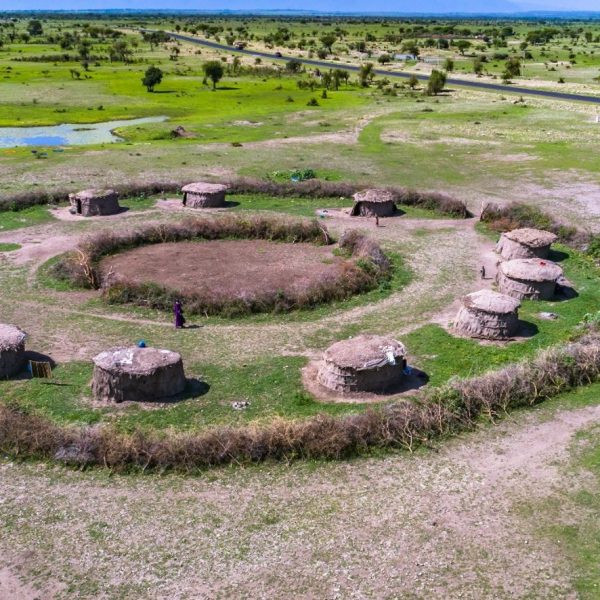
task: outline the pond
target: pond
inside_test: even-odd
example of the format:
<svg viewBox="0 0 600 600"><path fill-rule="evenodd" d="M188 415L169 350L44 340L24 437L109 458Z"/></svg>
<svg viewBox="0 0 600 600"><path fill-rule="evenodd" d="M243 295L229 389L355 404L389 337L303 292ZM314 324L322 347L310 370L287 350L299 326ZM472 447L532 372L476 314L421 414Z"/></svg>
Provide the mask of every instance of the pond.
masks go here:
<svg viewBox="0 0 600 600"><path fill-rule="evenodd" d="M118 128L167 121L167 116L158 116L126 120L119 120L88 124L73 124L69 123L52 126L18 127L0 127L0 148L11 148L21 146L54 146L108 143L124 141L112 131Z"/></svg>

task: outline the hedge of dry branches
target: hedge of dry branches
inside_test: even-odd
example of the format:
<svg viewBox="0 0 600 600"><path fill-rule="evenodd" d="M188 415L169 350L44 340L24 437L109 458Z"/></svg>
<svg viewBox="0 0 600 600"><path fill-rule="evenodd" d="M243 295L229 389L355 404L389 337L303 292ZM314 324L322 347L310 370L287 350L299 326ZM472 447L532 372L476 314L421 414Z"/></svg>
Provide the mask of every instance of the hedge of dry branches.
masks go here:
<svg viewBox="0 0 600 600"><path fill-rule="evenodd" d="M138 469L191 471L232 463L242 464L267 460L320 459L338 459L363 453L375 448L387 449L398 448L412 450L422 444L472 428L483 419L493 420L516 408L535 404L573 388L597 381L600 375L600 335L589 334L578 341L542 352L533 359L473 378L451 382L446 386L434 390L419 400L398 402L359 414L335 417L321 414L309 419L290 421L278 418L267 425L250 425L243 427L219 427L199 433L168 433L164 435L141 431L130 434L118 432L110 425L86 427L63 427L13 406L0 405L0 452L14 458L35 458L57 460L82 467L89 465L103 466L118 470Z"/></svg>
<svg viewBox="0 0 600 600"><path fill-rule="evenodd" d="M486 205L481 212L480 219L490 229L501 233L519 228L535 228L550 231L556 234L561 242L579 249L585 249L591 238L590 234L574 227L565 225L557 221L551 216L535 206L517 202L502 206L492 203Z"/></svg>
<svg viewBox="0 0 600 600"><path fill-rule="evenodd" d="M256 216L246 217L227 214L217 218L188 218L178 222L144 225L126 232L103 231L87 238L75 253L65 256L51 267L50 272L55 277L81 287L96 289L103 288L103 298L110 304L131 304L162 310L171 310L175 300L182 300L188 314L215 315L232 317L264 312L288 312L292 310L311 308L324 303L344 300L356 294L374 289L391 275L391 264L378 245L357 232L353 232L346 238L354 240L341 246L349 251L350 260L341 265L337 276L325 276L302 290L265 290L259 294L242 298L228 296L207 291L183 292L154 283L139 283L103 274L100 264L102 258L116 252L150 244L191 240L212 240L228 238L269 240L296 243L330 244L332 241L325 227L317 221Z"/></svg>
<svg viewBox="0 0 600 600"><path fill-rule="evenodd" d="M231 194L247 194L260 193L278 197L304 197L308 198L351 197L354 193L371 186L367 184L354 184L342 182L329 182L316 179L300 182L278 182L241 177L237 177L218 181L227 185ZM387 188L394 194L396 202L405 205L421 207L457 218L468 218L470 214L464 202L442 193L430 191L419 191L397 186L391 186ZM0 197L0 211L21 210L36 205L55 204L68 201L69 194L80 190L67 189L41 190L37 189ZM145 197L167 193L178 193L182 186L191 182L166 180L151 182L130 182L126 184L110 185L123 197Z"/></svg>

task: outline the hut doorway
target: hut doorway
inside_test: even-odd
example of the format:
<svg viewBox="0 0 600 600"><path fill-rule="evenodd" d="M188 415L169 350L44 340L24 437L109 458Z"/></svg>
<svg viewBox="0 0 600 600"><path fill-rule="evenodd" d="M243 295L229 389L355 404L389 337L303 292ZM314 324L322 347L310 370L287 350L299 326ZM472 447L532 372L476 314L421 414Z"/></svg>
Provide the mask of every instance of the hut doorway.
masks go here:
<svg viewBox="0 0 600 600"><path fill-rule="evenodd" d="M79 199L77 199L76 204L76 214L82 214L82 201Z"/></svg>

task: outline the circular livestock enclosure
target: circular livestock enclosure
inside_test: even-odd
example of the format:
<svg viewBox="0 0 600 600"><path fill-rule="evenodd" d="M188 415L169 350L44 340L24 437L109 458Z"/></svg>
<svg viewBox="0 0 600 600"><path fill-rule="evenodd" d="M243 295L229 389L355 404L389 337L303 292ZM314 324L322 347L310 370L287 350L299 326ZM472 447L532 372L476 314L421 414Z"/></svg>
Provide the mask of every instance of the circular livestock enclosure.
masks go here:
<svg viewBox="0 0 600 600"><path fill-rule="evenodd" d="M519 300L510 296L489 290L482 290L469 294L463 298L462 305L455 320L454 327L457 333L474 338L497 340L508 339L516 335L519 326L518 311L520 304Z"/></svg>
<svg viewBox="0 0 600 600"><path fill-rule="evenodd" d="M182 187L183 199L183 205L190 208L218 208L227 206L225 198L227 189L227 185L204 182L197 182L186 185Z"/></svg>
<svg viewBox="0 0 600 600"><path fill-rule="evenodd" d="M532 259L517 259L504 262L499 265L497 276L497 283L500 292L517 299L550 300L556 295L557 283L563 276L563 272L560 266L550 260Z"/></svg>
<svg viewBox="0 0 600 600"><path fill-rule="evenodd" d="M92 389L95 400L103 402L146 401L155 401L171 397L182 393L186 385L182 359L178 353L168 350L134 346L115 348L101 353L93 358L94 366Z"/></svg>
<svg viewBox="0 0 600 600"><path fill-rule="evenodd" d="M500 254L503 259L508 260L527 258L547 258L552 244L557 241L558 236L551 232L547 231L530 228L520 228L502 234L495 250Z"/></svg>
<svg viewBox="0 0 600 600"><path fill-rule="evenodd" d="M25 355L25 342L28 335L17 326L8 324L0 324L0 379L5 379L13 376L19 373L23 368L26 362Z"/></svg>
<svg viewBox="0 0 600 600"><path fill-rule="evenodd" d="M397 212L395 195L391 191L383 189L369 189L358 192L353 196L354 204L350 216L373 217L388 217L393 216Z"/></svg>
<svg viewBox="0 0 600 600"><path fill-rule="evenodd" d="M406 364L406 350L403 344L391 338L372 335L362 335L335 343L324 352L322 362L317 374L317 381L325 388L339 393L384 392L396 388L402 381Z"/></svg>
<svg viewBox="0 0 600 600"><path fill-rule="evenodd" d="M85 241L76 256L66 256L56 266L55 272L72 281L102 290L104 298L110 303L128 303L169 311L176 300L183 301L185 311L191 314L233 316L261 312L284 312L348 298L353 295L373 289L390 276L392 265L376 243L356 231L334 244L326 229L317 221L224 215L205 218L189 218L180 222L147 225L134 231L118 233L102 233Z"/></svg>

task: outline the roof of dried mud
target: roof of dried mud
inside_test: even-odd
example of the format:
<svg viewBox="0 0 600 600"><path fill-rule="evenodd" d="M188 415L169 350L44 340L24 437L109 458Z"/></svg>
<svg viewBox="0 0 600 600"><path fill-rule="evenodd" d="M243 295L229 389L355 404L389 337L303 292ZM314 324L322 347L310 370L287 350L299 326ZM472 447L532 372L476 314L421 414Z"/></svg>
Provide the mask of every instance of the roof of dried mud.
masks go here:
<svg viewBox="0 0 600 600"><path fill-rule="evenodd" d="M203 193L219 193L227 190L227 186L222 184L217 184L206 182L194 182L186 185L182 187L182 192Z"/></svg>
<svg viewBox="0 0 600 600"><path fill-rule="evenodd" d="M503 234L508 239L533 248L538 248L548 246L557 241L558 236L551 232L532 228L523 228L510 231Z"/></svg>
<svg viewBox="0 0 600 600"><path fill-rule="evenodd" d="M95 365L105 370L113 372L123 372L140 375L149 375L156 372L159 369L176 364L181 360L180 354L169 350L153 348L151 347L141 348L137 346L131 347L123 347L115 348L102 352L94 357L93 361Z"/></svg>
<svg viewBox="0 0 600 600"><path fill-rule="evenodd" d="M476 292L469 294L463 298L463 304L466 308L483 312L500 315L512 313L519 308L521 304L519 300L503 294L490 290L481 290Z"/></svg>
<svg viewBox="0 0 600 600"><path fill-rule="evenodd" d="M329 347L324 353L324 360L334 362L338 367L352 368L361 370L380 367L388 362L386 353L392 351L394 358L405 358L406 350L402 343L389 337L370 335L361 335L356 337L338 342Z"/></svg>
<svg viewBox="0 0 600 600"><path fill-rule="evenodd" d="M0 324L0 351L7 350L20 346L27 338L27 334L17 326L9 324Z"/></svg>
<svg viewBox="0 0 600 600"><path fill-rule="evenodd" d="M111 189L87 189L70 195L79 200L101 199L108 198L117 195L117 192Z"/></svg>
<svg viewBox="0 0 600 600"><path fill-rule="evenodd" d="M355 202L384 203L390 202L394 202L394 194L388 190L382 189L367 189L355 193L353 197Z"/></svg>
<svg viewBox="0 0 600 600"><path fill-rule="evenodd" d="M499 268L508 278L536 282L557 281L563 274L561 267L552 261L534 258L528 259L517 259L508 261L500 264Z"/></svg>

